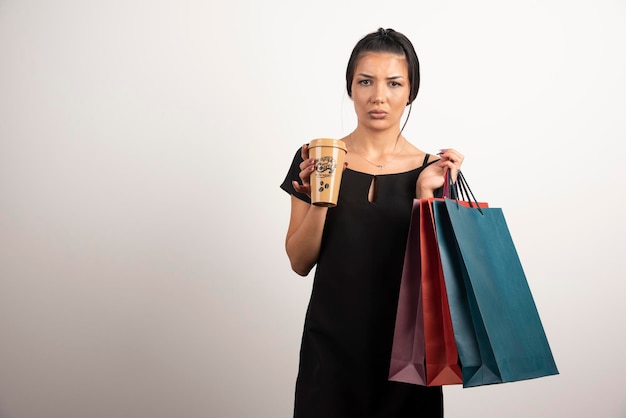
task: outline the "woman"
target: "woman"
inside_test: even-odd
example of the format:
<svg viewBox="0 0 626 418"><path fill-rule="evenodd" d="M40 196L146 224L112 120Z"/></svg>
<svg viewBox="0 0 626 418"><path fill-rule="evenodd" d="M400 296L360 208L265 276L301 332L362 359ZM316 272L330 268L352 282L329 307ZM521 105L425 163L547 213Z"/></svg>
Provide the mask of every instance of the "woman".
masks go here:
<svg viewBox="0 0 626 418"><path fill-rule="evenodd" d="M289 172L281 187L291 195L291 214L286 240L286 250L293 270L304 277L316 265L314 282L304 327L295 397L295 418L360 418L443 417L442 391L440 387L426 387L388 381L389 366L401 274L413 199L432 197L443 185L446 169L456 176L464 157L453 149L442 150L437 158L415 147L402 134L401 119L407 106L409 115L419 87L419 61L411 43L402 33L382 28L361 39L354 47L346 71L347 92L353 101L358 121L357 127L344 139L348 150L337 207L327 208L311 205L308 179L314 168L306 144L296 153Z"/></svg>

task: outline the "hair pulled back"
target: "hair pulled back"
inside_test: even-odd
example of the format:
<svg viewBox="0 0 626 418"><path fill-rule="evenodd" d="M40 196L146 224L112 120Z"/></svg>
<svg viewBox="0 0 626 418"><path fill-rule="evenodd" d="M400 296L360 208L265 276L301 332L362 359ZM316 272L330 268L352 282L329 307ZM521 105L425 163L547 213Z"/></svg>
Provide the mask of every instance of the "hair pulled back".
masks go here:
<svg viewBox="0 0 626 418"><path fill-rule="evenodd" d="M353 50L349 59L346 72L346 86L349 97L352 97L352 83L357 62L365 53L390 53L404 56L407 62L410 91L408 105L414 101L418 93L420 81L419 61L413 45L407 37L401 33L389 28L387 29L380 28L375 32L368 34L358 41Z"/></svg>

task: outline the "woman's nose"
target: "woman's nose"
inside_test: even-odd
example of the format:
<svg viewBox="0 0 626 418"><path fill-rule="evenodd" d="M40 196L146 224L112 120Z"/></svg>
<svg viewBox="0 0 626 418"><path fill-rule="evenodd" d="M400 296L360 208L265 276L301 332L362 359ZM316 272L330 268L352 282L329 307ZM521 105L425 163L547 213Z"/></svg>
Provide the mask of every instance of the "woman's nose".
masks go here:
<svg viewBox="0 0 626 418"><path fill-rule="evenodd" d="M375 89L374 94L374 95L371 100L373 104L380 104L384 102L385 93L383 87L379 87Z"/></svg>

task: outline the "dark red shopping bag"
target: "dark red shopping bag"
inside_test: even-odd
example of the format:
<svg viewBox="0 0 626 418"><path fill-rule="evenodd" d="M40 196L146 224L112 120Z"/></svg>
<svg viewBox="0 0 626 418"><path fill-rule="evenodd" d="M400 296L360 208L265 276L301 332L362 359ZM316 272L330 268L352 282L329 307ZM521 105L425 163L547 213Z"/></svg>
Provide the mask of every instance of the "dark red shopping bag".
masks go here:
<svg viewBox="0 0 626 418"><path fill-rule="evenodd" d="M389 380L420 385L426 385L425 360L424 328L421 289L421 268L419 231L420 227L420 207L419 200L414 200L406 249L400 288L390 363Z"/></svg>

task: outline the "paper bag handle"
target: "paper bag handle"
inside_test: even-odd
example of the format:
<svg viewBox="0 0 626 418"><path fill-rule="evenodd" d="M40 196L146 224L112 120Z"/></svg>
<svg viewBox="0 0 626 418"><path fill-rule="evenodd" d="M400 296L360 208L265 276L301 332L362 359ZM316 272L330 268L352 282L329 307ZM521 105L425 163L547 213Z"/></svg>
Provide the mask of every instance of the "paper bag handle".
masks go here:
<svg viewBox="0 0 626 418"><path fill-rule="evenodd" d="M458 171L456 181L453 181L452 177L450 174L450 170L446 170L443 192L443 197L458 201L457 202L457 206L459 200L467 201L470 207L478 209L481 214L483 213L477 200L474 195L461 170Z"/></svg>

